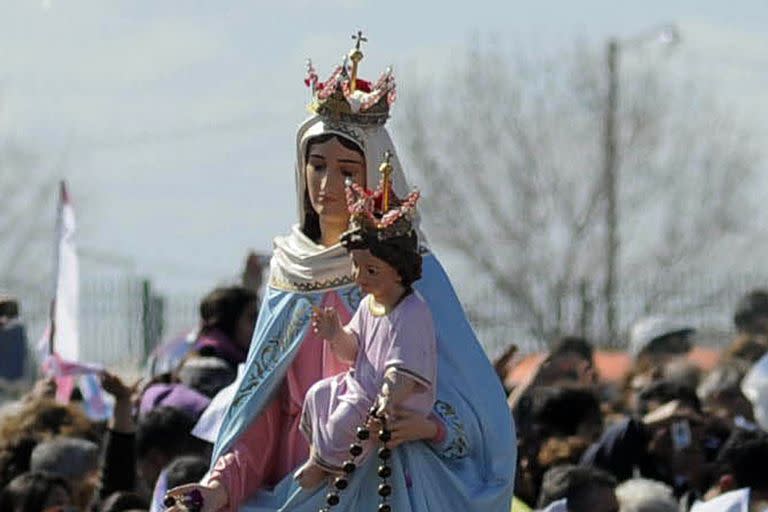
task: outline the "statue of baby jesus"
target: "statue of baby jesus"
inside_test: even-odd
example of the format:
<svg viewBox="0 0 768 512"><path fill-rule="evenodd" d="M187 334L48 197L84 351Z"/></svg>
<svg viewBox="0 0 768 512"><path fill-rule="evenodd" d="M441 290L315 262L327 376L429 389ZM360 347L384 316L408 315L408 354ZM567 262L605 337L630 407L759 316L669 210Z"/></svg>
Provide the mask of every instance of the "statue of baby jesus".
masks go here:
<svg viewBox="0 0 768 512"><path fill-rule="evenodd" d="M354 364L348 372L321 380L311 387L305 398L300 427L310 443L310 459L296 471L295 476L302 488L314 488L331 475L341 474L344 460L348 458L350 444L356 441L356 428L366 424L368 412L374 405L378 415L391 420L393 411L404 409L428 416L432 410L436 397L437 358L435 332L429 307L419 294L413 291L411 284L421 277L421 262L416 233L412 229L403 234L401 229L391 236L381 236L375 228L360 227L346 232L341 238L342 245L351 253L354 277L364 296L352 319L344 326L334 308L314 309L313 329L326 340L337 357ZM362 456L370 451L372 442L368 440Z"/></svg>

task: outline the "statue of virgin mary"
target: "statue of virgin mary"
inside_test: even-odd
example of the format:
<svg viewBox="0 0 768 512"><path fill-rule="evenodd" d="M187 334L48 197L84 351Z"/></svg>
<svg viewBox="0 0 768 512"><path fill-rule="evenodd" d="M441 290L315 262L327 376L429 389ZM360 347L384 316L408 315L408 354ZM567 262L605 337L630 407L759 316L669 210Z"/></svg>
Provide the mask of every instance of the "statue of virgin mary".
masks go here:
<svg viewBox="0 0 768 512"><path fill-rule="evenodd" d="M310 491L299 488L292 472L308 458L308 444L298 429L304 395L316 381L349 369L310 328L312 307L335 307L346 323L363 297L353 282L350 257L337 241L349 218L343 193L345 179L373 188L379 179L378 164L388 150L393 171L390 177L395 194L403 198L409 191L393 142L384 125L395 97L394 78L389 70L374 84L356 77L362 56L359 39L356 47L326 82L320 82L310 63L307 83L313 91L312 114L298 129L296 144L296 184L298 221L287 235L275 237L268 284L243 375L226 413L214 447L212 470L205 484L195 487L211 500L211 486L219 489L215 506L203 505L201 510L296 511L316 512L326 506L326 486ZM391 509L400 512L455 511L509 512L512 498L516 452L514 426L500 382L475 335L442 266L419 233L423 262L423 277L413 285L429 305L436 328L438 361L437 398L431 417L419 426L415 419L405 428L391 458ZM357 468L334 511L374 511L378 506L376 461L374 456ZM392 438L398 435L395 421Z"/></svg>

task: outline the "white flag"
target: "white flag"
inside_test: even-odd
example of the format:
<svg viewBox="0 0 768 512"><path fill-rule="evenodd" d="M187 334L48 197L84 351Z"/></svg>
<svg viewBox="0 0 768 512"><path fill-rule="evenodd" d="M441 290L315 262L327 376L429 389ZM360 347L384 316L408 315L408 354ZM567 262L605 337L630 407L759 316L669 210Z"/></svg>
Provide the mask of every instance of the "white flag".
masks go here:
<svg viewBox="0 0 768 512"><path fill-rule="evenodd" d="M67 191L66 184L62 181L60 187L60 193L57 223L54 274L55 286L53 319L54 325L53 349L64 360L74 362L80 359L79 333L78 324L79 300L79 267L75 241L76 224L74 210Z"/></svg>

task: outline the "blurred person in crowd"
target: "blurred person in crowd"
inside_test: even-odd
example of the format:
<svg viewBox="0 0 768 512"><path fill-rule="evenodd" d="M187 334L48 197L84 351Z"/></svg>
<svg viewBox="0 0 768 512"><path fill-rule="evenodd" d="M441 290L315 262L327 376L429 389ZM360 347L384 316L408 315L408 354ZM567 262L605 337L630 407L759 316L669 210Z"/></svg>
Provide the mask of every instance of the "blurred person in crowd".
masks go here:
<svg viewBox="0 0 768 512"><path fill-rule="evenodd" d="M177 457L185 454L198 455L206 455L206 445L191 435L191 431L195 423L194 419L188 414L180 410L171 407L163 406L150 411L139 419L136 434L136 450L138 473L144 490L148 493L153 489L161 470Z"/></svg>
<svg viewBox="0 0 768 512"><path fill-rule="evenodd" d="M742 391L741 384L744 377L750 369L749 363L738 359L723 362L706 375L697 389L697 393L702 403L702 407L705 413L720 419L727 425L743 425L745 421L750 424L754 424L754 417L752 405Z"/></svg>
<svg viewBox="0 0 768 512"><path fill-rule="evenodd" d="M0 390L11 396L18 396L23 389L30 383L34 374L34 363L29 356L26 333L24 326L19 320L19 305L17 300L11 296L0 294Z"/></svg>
<svg viewBox="0 0 768 512"><path fill-rule="evenodd" d="M241 286L228 287L216 288L203 298L200 305L201 330L193 349L200 355L216 357L227 361L234 369L240 364L245 362L258 315L258 295L253 291Z"/></svg>
<svg viewBox="0 0 768 512"><path fill-rule="evenodd" d="M749 363L756 363L768 350L768 344L764 338L760 335L748 334L744 333L736 336L731 342L723 351L723 360L738 360L745 361Z"/></svg>
<svg viewBox="0 0 768 512"><path fill-rule="evenodd" d="M638 392L636 402L637 406L634 411L629 411L639 416L643 416L670 402L675 401L699 413L701 412L701 403L694 388L673 381L665 380L656 380Z"/></svg>
<svg viewBox="0 0 768 512"><path fill-rule="evenodd" d="M555 502L565 499L566 511L571 512L619 512L619 504L615 494L616 480L609 474L598 469L571 465L563 465L551 468L544 476L541 491L538 502L538 508L543 509Z"/></svg>
<svg viewBox="0 0 768 512"><path fill-rule="evenodd" d="M768 507L768 473L765 469L765 464L768 459L768 434L757 430L736 429L721 449L712 471L712 483L705 496L705 500L710 500L726 493L741 489L749 489L750 510L763 511Z"/></svg>
<svg viewBox="0 0 768 512"><path fill-rule="evenodd" d="M65 479L47 473L35 472L29 472L15 478L0 491L0 512L39 512L56 509L61 510L79 510L74 508L69 487Z"/></svg>
<svg viewBox="0 0 768 512"><path fill-rule="evenodd" d="M238 372L229 364L225 360L215 357L207 357L192 355L184 359L176 374L178 380L183 384L197 391L210 398L212 398L222 389L234 382Z"/></svg>
<svg viewBox="0 0 768 512"><path fill-rule="evenodd" d="M88 418L79 406L72 404L59 404L51 398L31 398L21 402L20 407L11 414L6 415L0 418L0 439L7 441L32 435L40 439L58 436L83 438L98 443L100 439L99 429Z"/></svg>
<svg viewBox="0 0 768 512"><path fill-rule="evenodd" d="M630 417L609 427L598 442L594 443L581 458L582 465L600 468L609 472L621 482L637 476L661 481L673 487L676 496L689 504L703 491L706 459L705 443L707 432L707 423L699 410L687 403L677 399L655 408L641 419Z"/></svg>
<svg viewBox="0 0 768 512"><path fill-rule="evenodd" d="M602 429L602 416L599 401L591 389L546 386L534 388L521 401L513 412L518 429L519 458L516 478L515 495L530 505L535 505L544 472L552 465L564 463L576 463L589 445L600 436Z"/></svg>
<svg viewBox="0 0 768 512"><path fill-rule="evenodd" d="M100 483L100 475L99 446L87 440L73 438L60 437L39 443L33 450L30 461L30 471L35 472L44 472L64 478L70 487L73 505L84 511L91 506Z"/></svg>
<svg viewBox="0 0 768 512"><path fill-rule="evenodd" d="M176 409L182 412L195 421L197 420L210 403L211 399L199 392L181 383L154 383L143 390L141 397L139 407L139 416L142 417L154 410L161 407L166 407Z"/></svg>
<svg viewBox="0 0 768 512"><path fill-rule="evenodd" d="M594 368L593 351L592 345L583 338L572 336L567 336L558 340L542 362L530 376L527 382L519 384L510 394L508 398L508 403L513 410L524 396L531 390L540 386L566 385L571 386L595 387L598 379Z"/></svg>
<svg viewBox="0 0 768 512"><path fill-rule="evenodd" d="M196 455L185 455L176 458L167 466L166 475L168 488L173 488L182 485L201 481L209 469L209 460L204 457Z"/></svg>
<svg viewBox="0 0 768 512"><path fill-rule="evenodd" d="M620 512L679 512L679 507L677 501L674 496L671 487L657 481L640 478L635 478L625 481L616 487L615 492L619 502L620 508Z"/></svg>
<svg viewBox="0 0 768 512"><path fill-rule="evenodd" d="M653 316L640 319L631 328L629 343L629 351L637 363L644 360L653 362L664 363L677 357L687 355L692 346L691 338L696 329L688 325L664 316Z"/></svg>
<svg viewBox="0 0 768 512"><path fill-rule="evenodd" d="M701 378L701 369L692 360L680 358L675 358L663 364L661 371L663 380L676 383L691 389L697 389Z"/></svg>
<svg viewBox="0 0 768 512"><path fill-rule="evenodd" d="M518 350L517 344L509 344L504 351L495 358L493 362L494 369L505 388L505 390L508 394L512 391L511 387L507 387L506 380L507 374L511 371L514 366L513 362Z"/></svg>
<svg viewBox="0 0 768 512"><path fill-rule="evenodd" d="M149 504L147 499L137 493L131 492L115 492L105 499L99 508L99 512L117 512L140 511L145 511L149 509Z"/></svg>
<svg viewBox="0 0 768 512"><path fill-rule="evenodd" d="M125 384L118 376L109 372L104 372L101 376L102 388L114 398L114 404L112 416L109 421L103 442L103 452L101 468L102 480L99 496L102 502L117 492L130 492L135 490L137 481L135 438L136 426L133 415L133 407L132 398L138 386L138 382L130 386Z"/></svg>
<svg viewBox="0 0 768 512"><path fill-rule="evenodd" d="M768 290L764 289L753 289L742 297L737 304L734 316L734 325L740 334L746 334L760 337L763 343L766 343L768 335Z"/></svg>
<svg viewBox="0 0 768 512"><path fill-rule="evenodd" d="M30 435L8 440L4 440L0 449L0 489L16 477L29 471L30 459L33 450L38 443L38 439Z"/></svg>

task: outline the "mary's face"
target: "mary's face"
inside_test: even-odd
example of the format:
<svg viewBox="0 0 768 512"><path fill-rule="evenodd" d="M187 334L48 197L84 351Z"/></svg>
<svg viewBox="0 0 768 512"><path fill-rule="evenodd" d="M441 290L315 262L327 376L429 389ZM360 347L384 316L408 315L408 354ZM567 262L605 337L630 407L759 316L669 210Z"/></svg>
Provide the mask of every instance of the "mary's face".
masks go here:
<svg viewBox="0 0 768 512"><path fill-rule="evenodd" d="M346 223L349 216L347 208L345 193L345 181L348 177L362 186L366 186L365 179L365 161L363 156L357 151L344 147L335 137L325 142L312 144L309 151L306 168L306 180L309 197L312 207L320 217L331 222Z"/></svg>

